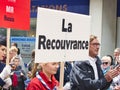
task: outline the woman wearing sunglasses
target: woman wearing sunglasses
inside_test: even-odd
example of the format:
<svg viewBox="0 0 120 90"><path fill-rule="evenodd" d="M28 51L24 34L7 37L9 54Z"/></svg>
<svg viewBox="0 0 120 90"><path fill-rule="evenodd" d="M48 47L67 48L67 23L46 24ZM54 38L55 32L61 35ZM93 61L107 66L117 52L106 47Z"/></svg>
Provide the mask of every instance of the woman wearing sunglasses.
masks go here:
<svg viewBox="0 0 120 90"><path fill-rule="evenodd" d="M102 65L101 66L104 74L106 74L106 73L111 67L112 61L110 57L108 56L103 56L101 60L102 60Z"/></svg>

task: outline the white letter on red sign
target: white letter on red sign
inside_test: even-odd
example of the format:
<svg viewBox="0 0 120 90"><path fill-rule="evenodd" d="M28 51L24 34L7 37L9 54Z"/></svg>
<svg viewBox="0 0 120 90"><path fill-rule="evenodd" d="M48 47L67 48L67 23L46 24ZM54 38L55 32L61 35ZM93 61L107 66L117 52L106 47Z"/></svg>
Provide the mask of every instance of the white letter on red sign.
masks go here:
<svg viewBox="0 0 120 90"><path fill-rule="evenodd" d="M6 6L6 12L10 13L14 13L14 7L10 6Z"/></svg>

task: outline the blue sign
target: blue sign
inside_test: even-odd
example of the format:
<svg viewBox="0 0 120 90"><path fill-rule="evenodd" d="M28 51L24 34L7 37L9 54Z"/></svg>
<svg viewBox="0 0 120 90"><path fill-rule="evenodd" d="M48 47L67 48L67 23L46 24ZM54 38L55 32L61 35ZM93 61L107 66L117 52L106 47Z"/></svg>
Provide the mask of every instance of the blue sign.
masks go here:
<svg viewBox="0 0 120 90"><path fill-rule="evenodd" d="M18 48L20 49L20 53L22 58L24 62L24 63L28 63L31 59L31 54L33 49L35 49L35 39L36 41L35 37L11 37L11 40L10 40L12 44L14 42L18 44Z"/></svg>
<svg viewBox="0 0 120 90"><path fill-rule="evenodd" d="M31 0L31 18L36 18L37 16L37 7L41 7L53 9L61 10L71 12L78 13L82 14L89 15L89 8L90 0ZM117 0L117 16L120 17L120 0Z"/></svg>
<svg viewBox="0 0 120 90"><path fill-rule="evenodd" d="M90 0L31 0L31 18L35 17L36 19L37 15L37 7L40 7L53 9L65 11L77 13L88 15L89 15L89 4Z"/></svg>
<svg viewBox="0 0 120 90"><path fill-rule="evenodd" d="M35 37L11 37L11 42L35 42Z"/></svg>

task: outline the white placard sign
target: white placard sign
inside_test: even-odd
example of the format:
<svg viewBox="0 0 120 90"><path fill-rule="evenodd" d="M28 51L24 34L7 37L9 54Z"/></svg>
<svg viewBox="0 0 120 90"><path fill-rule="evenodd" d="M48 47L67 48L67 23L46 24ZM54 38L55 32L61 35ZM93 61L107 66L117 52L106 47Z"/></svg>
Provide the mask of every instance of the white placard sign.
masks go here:
<svg viewBox="0 0 120 90"><path fill-rule="evenodd" d="M35 58L35 62L39 63L40 62L51 62L68 61L73 61L87 59L88 53L88 45L90 33L90 17L86 15L77 14L63 11L54 10L42 8L38 8L37 22L36 39L36 43L35 52L36 50Z"/></svg>

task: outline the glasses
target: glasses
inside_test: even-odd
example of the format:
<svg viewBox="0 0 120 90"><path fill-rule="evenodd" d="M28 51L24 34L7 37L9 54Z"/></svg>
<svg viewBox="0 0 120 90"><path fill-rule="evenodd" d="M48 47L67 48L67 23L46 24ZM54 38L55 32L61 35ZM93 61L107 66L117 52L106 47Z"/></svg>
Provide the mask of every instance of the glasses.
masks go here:
<svg viewBox="0 0 120 90"><path fill-rule="evenodd" d="M96 46L100 46L100 43L91 43L91 45Z"/></svg>
<svg viewBox="0 0 120 90"><path fill-rule="evenodd" d="M104 62L101 64L103 64L107 65L108 63L109 62Z"/></svg>

